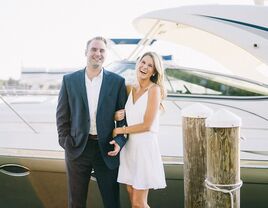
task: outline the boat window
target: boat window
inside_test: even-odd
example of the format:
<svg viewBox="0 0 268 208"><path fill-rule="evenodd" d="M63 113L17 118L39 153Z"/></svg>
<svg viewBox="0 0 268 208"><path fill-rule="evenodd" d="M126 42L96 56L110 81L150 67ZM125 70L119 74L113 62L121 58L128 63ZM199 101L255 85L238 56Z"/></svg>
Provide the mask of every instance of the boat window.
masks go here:
<svg viewBox="0 0 268 208"><path fill-rule="evenodd" d="M230 76L191 70L185 70L179 69L167 68L165 71L166 78L165 83L166 81L166 86L169 94L182 94L205 95L209 95L232 96L259 96L268 95L268 86L263 85L256 83L250 82L246 80L238 79Z"/></svg>
<svg viewBox="0 0 268 208"><path fill-rule="evenodd" d="M127 85L132 84L134 84L136 80L136 75L135 70L131 69L127 68L129 69L127 69L120 74L125 78L125 81Z"/></svg>
<svg viewBox="0 0 268 208"><path fill-rule="evenodd" d="M116 62L112 64L107 66L107 70L112 71L118 74L119 74L124 77L127 85L130 84L134 84L136 79L135 67L135 63L129 62L131 63L125 62Z"/></svg>
<svg viewBox="0 0 268 208"><path fill-rule="evenodd" d="M237 78L237 77L226 75L211 72L207 72L196 70L188 70L184 69L167 67L165 70L165 85L169 94L173 95L180 94L202 95L221 96L263 96L268 95L268 86L263 84L257 83L247 80ZM119 74L126 78L126 84L130 84L135 82L136 78L135 69L135 62L115 62L105 67L109 70Z"/></svg>

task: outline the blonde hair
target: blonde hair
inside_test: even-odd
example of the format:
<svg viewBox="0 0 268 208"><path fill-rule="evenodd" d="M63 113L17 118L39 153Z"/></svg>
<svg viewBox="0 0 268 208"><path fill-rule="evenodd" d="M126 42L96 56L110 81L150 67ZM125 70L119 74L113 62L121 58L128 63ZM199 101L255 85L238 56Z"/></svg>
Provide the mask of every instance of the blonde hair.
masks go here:
<svg viewBox="0 0 268 208"><path fill-rule="evenodd" d="M161 99L163 100L166 96L166 90L164 84L164 69L162 59L157 53L153 52L146 52L140 57L137 63L140 63L144 56L150 56L153 60L155 69L155 73L150 78L151 81L156 84L160 87L161 95Z"/></svg>

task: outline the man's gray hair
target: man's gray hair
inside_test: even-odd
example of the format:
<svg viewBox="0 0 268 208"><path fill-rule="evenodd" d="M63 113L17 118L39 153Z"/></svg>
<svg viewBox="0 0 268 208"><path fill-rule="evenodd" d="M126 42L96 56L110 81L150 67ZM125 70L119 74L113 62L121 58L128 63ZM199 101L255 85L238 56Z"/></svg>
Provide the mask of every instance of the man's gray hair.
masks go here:
<svg viewBox="0 0 268 208"><path fill-rule="evenodd" d="M94 40L99 40L104 42L107 47L107 41L104 37L100 36L97 36L87 41L86 48L88 48L89 44Z"/></svg>

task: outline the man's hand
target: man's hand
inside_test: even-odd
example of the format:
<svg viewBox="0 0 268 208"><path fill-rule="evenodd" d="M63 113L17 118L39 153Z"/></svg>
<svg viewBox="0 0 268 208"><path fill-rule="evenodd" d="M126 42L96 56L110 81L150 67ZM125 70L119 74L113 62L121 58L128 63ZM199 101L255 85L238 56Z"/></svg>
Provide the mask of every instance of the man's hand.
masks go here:
<svg viewBox="0 0 268 208"><path fill-rule="evenodd" d="M109 152L108 153L109 156L115 156L119 153L120 149L120 146L115 142L117 141L113 140L109 142L111 143L109 144L114 145L114 150Z"/></svg>

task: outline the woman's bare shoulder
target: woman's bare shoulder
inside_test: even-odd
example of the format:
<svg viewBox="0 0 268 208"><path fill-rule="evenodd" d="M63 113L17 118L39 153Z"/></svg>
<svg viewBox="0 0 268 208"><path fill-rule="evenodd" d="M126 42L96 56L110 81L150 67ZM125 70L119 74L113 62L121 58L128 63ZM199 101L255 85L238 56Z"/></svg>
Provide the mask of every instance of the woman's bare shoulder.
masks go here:
<svg viewBox="0 0 268 208"><path fill-rule="evenodd" d="M160 90L160 86L157 84L153 83L149 88L149 90L157 90L155 91Z"/></svg>
<svg viewBox="0 0 268 208"><path fill-rule="evenodd" d="M148 90L149 92L149 94L153 94L154 95L160 93L160 86L154 83L154 84L151 85Z"/></svg>

